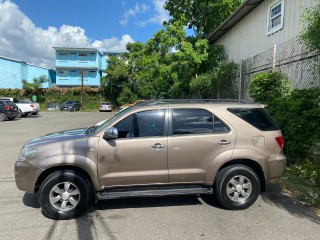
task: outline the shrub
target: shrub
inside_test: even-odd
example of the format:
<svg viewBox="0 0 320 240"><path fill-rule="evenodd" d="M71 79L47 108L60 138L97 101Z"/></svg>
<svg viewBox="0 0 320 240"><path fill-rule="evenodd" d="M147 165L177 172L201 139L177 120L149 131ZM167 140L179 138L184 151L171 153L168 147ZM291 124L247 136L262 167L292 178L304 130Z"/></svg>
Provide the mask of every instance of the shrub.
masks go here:
<svg viewBox="0 0 320 240"><path fill-rule="evenodd" d="M289 94L292 90L291 83L287 75L277 71L273 72L263 72L255 74L252 79L249 89L250 94L253 99L257 102L265 103L270 104L274 100L280 98Z"/></svg>
<svg viewBox="0 0 320 240"><path fill-rule="evenodd" d="M311 159L316 152L319 152L320 134L320 105L319 100L320 92L320 88L311 88L313 89L294 90L291 94L274 100L269 106L269 111L276 121L282 131L285 138L285 153L287 156L290 164L295 163L302 163L307 159Z"/></svg>

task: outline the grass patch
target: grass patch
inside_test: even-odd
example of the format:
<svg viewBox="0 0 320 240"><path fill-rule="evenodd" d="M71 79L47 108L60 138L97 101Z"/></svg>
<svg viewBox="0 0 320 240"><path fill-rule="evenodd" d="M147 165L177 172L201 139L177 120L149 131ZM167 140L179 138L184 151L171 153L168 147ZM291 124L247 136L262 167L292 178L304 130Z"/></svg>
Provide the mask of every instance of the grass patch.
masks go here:
<svg viewBox="0 0 320 240"><path fill-rule="evenodd" d="M288 192L295 198L305 205L314 208L316 213L320 216L320 164L313 164L309 162L303 165L295 165L288 167L286 173L282 177L272 180L272 182L277 184L281 186L284 190Z"/></svg>

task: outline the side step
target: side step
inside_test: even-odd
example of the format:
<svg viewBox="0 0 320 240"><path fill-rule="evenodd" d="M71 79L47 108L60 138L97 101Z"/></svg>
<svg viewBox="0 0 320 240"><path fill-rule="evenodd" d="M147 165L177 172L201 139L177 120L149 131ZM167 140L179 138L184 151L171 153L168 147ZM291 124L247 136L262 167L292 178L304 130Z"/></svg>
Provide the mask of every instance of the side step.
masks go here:
<svg viewBox="0 0 320 240"><path fill-rule="evenodd" d="M152 197L167 196L190 195L212 194L213 192L212 187L200 185L180 185L176 186L165 186L143 187L121 188L112 189L108 189L103 191L97 192L96 196L98 200L113 199L125 198L138 197Z"/></svg>

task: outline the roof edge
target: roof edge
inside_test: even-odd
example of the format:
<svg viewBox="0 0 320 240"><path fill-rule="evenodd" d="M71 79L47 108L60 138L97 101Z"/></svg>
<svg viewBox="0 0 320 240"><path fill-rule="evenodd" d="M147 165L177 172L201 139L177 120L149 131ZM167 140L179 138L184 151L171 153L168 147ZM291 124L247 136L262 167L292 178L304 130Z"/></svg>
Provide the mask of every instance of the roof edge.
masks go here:
<svg viewBox="0 0 320 240"><path fill-rule="evenodd" d="M254 10L257 6L261 4L264 0L245 0L223 23L211 33L209 34L207 38L210 44L211 43L212 44L217 40L235 25L238 23L245 17Z"/></svg>

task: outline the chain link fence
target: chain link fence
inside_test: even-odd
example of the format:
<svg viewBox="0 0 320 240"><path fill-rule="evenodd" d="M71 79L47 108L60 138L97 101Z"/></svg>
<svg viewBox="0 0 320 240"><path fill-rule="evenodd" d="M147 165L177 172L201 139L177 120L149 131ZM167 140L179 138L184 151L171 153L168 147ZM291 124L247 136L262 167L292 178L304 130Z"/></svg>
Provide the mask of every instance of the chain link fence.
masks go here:
<svg viewBox="0 0 320 240"><path fill-rule="evenodd" d="M241 61L238 65L238 70L236 76L236 84L238 87L237 91L239 98L246 99L250 99L249 90L249 85L254 74L261 72L269 71L273 69L280 71L288 75L294 88L298 89L302 89L316 87L320 87L320 52L310 52L305 45L300 42L298 38L295 38L284 43L252 57Z"/></svg>

